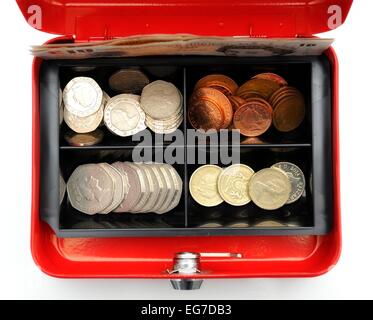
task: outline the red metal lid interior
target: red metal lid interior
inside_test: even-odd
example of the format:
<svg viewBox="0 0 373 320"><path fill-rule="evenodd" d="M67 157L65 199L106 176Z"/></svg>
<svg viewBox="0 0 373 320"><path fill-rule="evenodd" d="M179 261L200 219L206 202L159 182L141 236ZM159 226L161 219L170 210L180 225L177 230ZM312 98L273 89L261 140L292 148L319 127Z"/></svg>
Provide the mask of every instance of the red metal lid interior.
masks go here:
<svg viewBox="0 0 373 320"><path fill-rule="evenodd" d="M137 34L168 33L188 33L204 35L216 35L278 37L308 36L327 31L344 22L351 6L353 0L260 0L235 0L231 1L221 0L172 0L144 0L133 3L121 0L112 0L105 2L101 0L16 0L26 20L32 23L35 14L41 14L41 24L33 26L45 32L64 35L74 35L81 39L116 37Z"/></svg>

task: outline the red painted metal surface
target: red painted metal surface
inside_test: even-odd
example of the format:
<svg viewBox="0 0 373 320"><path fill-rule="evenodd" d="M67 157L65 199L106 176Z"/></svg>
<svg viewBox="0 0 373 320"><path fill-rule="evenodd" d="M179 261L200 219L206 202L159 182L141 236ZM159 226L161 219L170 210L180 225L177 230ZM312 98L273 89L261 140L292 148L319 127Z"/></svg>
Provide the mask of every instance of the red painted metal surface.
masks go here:
<svg viewBox="0 0 373 320"><path fill-rule="evenodd" d="M28 20L33 13L33 6L38 6L42 13L42 21L41 30L45 32L64 35L76 35L78 39L124 36L134 34L167 33L187 33L211 35L244 35L274 37L281 37L308 36L329 30L328 20L333 11L333 6L339 6L341 10L341 23L346 19L352 0L241 0L170 0L143 0L136 2L117 0L104 1L100 0L60 0L56 1L44 0L17 0L24 17Z"/></svg>
<svg viewBox="0 0 373 320"><path fill-rule="evenodd" d="M32 178L32 216L31 247L34 260L42 270L48 274L59 277L171 278L182 276L166 274L165 270L172 267L172 260L176 252L184 251L207 252L238 252L244 255L242 259L223 259L201 258L201 268L207 272L192 277L211 278L255 277L304 277L322 275L337 263L341 248L340 198L339 187L338 84L338 61L332 48L326 52L332 67L333 107L332 128L333 136L332 147L333 157L334 219L332 231L328 235L316 236L229 236L154 238L108 238L86 239L58 239L51 229L39 219L40 171L39 78L40 59L35 59L33 65L32 83L33 87ZM29 5L40 5L48 14L43 16L42 31L68 35L77 35L81 40L94 36L121 36L130 34L163 32L167 33L184 32L201 34L236 35L264 35L269 37L282 36L308 35L327 30L325 12L325 8L331 4L339 4L343 10L343 22L346 16L352 1L292 1L288 0L274 1L264 0L259 2L253 0L229 1L202 1L192 0L185 2L178 0L171 3L161 0L156 3L146 0L136 4L127 4L114 0L102 6L99 0L79 1L17 0L25 17L28 17L27 9ZM51 42L73 41L71 36L51 40Z"/></svg>

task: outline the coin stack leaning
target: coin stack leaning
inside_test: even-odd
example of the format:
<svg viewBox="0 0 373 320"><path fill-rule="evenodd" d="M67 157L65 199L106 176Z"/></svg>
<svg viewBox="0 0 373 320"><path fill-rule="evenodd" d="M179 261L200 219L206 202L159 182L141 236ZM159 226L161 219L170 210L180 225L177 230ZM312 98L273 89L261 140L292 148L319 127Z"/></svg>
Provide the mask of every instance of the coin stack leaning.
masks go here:
<svg viewBox="0 0 373 320"><path fill-rule="evenodd" d="M284 132L288 132L293 130L297 128L302 122L305 116L305 103L304 98L300 91L295 88L291 87L283 87L274 92L269 101L272 106L273 110L273 124L278 131Z"/></svg>
<svg viewBox="0 0 373 320"><path fill-rule="evenodd" d="M304 192L305 188L305 178L301 169L293 163L287 162L280 162L275 164L270 168L263 169L255 173L253 169L246 165L242 164L235 164L223 169L218 166L212 165L208 165L202 166L195 170L190 179L189 184L190 193L193 199L202 206L210 207L219 205L224 201L229 204L235 206L242 206L247 204L251 201L259 207L266 210L274 210L280 208L284 205L293 203L300 199Z"/></svg>
<svg viewBox="0 0 373 320"><path fill-rule="evenodd" d="M218 130L225 129L229 127L232 121L233 113L233 107L228 97L234 94L238 86L232 79L224 75L218 74L212 74L214 75L209 75L199 80L196 85L189 101L188 110L188 118L190 123L194 129L207 131L211 129Z"/></svg>
<svg viewBox="0 0 373 320"><path fill-rule="evenodd" d="M97 82L91 78L87 77L76 77L69 82L64 89L63 93L64 115L64 119L67 125L74 131L78 133L85 133L94 131L100 124L102 122L105 105L108 98L107 94L103 92Z"/></svg>
<svg viewBox="0 0 373 320"><path fill-rule="evenodd" d="M111 165L107 163L91 164L85 164L77 167L71 175L67 183L67 192L71 205L77 210L88 215L101 214L107 214L111 212L123 213L127 212L132 213L140 213L153 212L158 214L162 214L173 210L179 203L181 198L183 187L182 181L178 173L172 166L167 164L147 163L116 162Z"/></svg>
<svg viewBox="0 0 373 320"><path fill-rule="evenodd" d="M160 134L168 134L174 132L179 127L183 120L183 98L181 93L176 86L169 82L161 80L157 80L145 86L142 91L140 103L142 108L145 113L145 122L148 128L149 128L154 132Z"/></svg>

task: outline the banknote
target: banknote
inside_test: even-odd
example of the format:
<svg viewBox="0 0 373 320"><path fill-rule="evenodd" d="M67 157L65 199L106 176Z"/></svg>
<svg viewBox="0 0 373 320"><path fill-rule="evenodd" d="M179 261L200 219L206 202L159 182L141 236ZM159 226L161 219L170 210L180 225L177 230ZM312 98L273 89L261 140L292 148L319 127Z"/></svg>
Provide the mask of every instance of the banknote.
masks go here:
<svg viewBox="0 0 373 320"><path fill-rule="evenodd" d="M129 57L162 55L204 55L250 57L281 56L290 56L321 55L332 43L334 39L306 38L262 38L240 37L199 36L183 34L177 34L175 35L153 35L133 36L108 40L83 43L49 44L37 46L32 46L31 52L34 56L46 59L82 59L108 57Z"/></svg>

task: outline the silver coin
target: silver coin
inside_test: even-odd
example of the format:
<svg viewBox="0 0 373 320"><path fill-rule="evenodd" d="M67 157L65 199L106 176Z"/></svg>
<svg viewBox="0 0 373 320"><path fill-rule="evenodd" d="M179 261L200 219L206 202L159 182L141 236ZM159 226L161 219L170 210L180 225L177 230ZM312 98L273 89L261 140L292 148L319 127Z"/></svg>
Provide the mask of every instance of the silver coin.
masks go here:
<svg viewBox="0 0 373 320"><path fill-rule="evenodd" d="M183 117L183 110L181 109L171 117L169 118L159 120L155 119L148 115L146 115L146 121L154 125L154 126L158 126L162 127L167 126L172 126L181 118L179 117Z"/></svg>
<svg viewBox="0 0 373 320"><path fill-rule="evenodd" d="M286 173L290 180L291 186L291 192L287 204L290 204L296 202L302 195L305 189L305 178L303 173L301 169L296 165L292 163L288 162L280 162L275 164L271 167L279 169Z"/></svg>
<svg viewBox="0 0 373 320"><path fill-rule="evenodd" d="M110 96L104 91L103 90L102 106L103 111L105 111L106 106L109 100L110 100ZM105 125L104 120L104 119L103 117L99 125L101 127Z"/></svg>
<svg viewBox="0 0 373 320"><path fill-rule="evenodd" d="M140 199L142 195L140 178L139 177L136 170L127 164L122 162L116 162L111 165L114 167L119 171L120 171L122 175L128 183L128 190L127 194L122 202L113 212L121 212L119 213L129 212L137 204Z"/></svg>
<svg viewBox="0 0 373 320"><path fill-rule="evenodd" d="M158 183L156 179L156 177L153 171L147 164L141 163L137 163L143 170L144 171L148 181L149 185L149 192L150 194L148 199L144 206L140 209L137 211L142 213L147 212L151 212L155 205L160 191Z"/></svg>
<svg viewBox="0 0 373 320"><path fill-rule="evenodd" d="M97 165L101 167L111 176L111 177L114 182L114 193L112 201L110 205L103 210L98 213L102 214L107 214L111 212L117 208L123 201L124 197L124 192L122 176L118 170L107 163L101 163Z"/></svg>
<svg viewBox="0 0 373 320"><path fill-rule="evenodd" d="M67 192L72 206L79 211L91 215L102 211L112 203L114 195L114 182L110 175L101 167L95 164L85 164L76 168L70 177L67 183Z"/></svg>
<svg viewBox="0 0 373 320"><path fill-rule="evenodd" d="M172 210L179 204L181 197L183 189L183 183L181 178L177 172L172 166L167 164L166 167L169 171L172 177L172 179L174 187L174 194L172 199L169 205L166 209L162 210L157 210L156 213L161 214L168 212Z"/></svg>
<svg viewBox="0 0 373 320"><path fill-rule="evenodd" d="M104 116L104 120L105 124L110 131L117 135L124 137L133 135L145 129L146 128L145 121L145 115L143 111L140 106L139 102L132 95L126 94L121 94L110 99L105 109Z"/></svg>
<svg viewBox="0 0 373 320"><path fill-rule="evenodd" d="M175 185L171 173L166 164L159 164L159 168L161 172L165 179L168 192L165 200L162 205L159 209L154 211L156 213L160 213L158 214L164 213L171 204L174 198L176 190L175 189Z"/></svg>
<svg viewBox="0 0 373 320"><path fill-rule="evenodd" d="M159 209L163 204L167 196L168 192L166 181L159 167L159 164L153 163L149 163L148 165L156 176L156 181L158 185L159 190L159 194L156 202L151 210L151 212L153 212Z"/></svg>
<svg viewBox="0 0 373 320"><path fill-rule="evenodd" d="M81 133L88 133L93 131L96 130L102 121L103 117L103 106L101 106L97 112L91 115L84 117L80 117L73 114L68 111L67 108L64 108L64 115L63 117L66 123L74 132Z"/></svg>
<svg viewBox="0 0 373 320"><path fill-rule="evenodd" d="M101 106L103 94L101 89L95 80L91 78L85 77L76 77L69 82L66 86L63 92L63 99L65 108L71 113L79 117L86 117L93 114L97 112Z"/></svg>
<svg viewBox="0 0 373 320"><path fill-rule="evenodd" d="M161 80L157 80L144 87L141 97L141 106L146 114L153 118L158 120L170 117L177 113L179 109L181 104L181 100L179 90L172 83Z"/></svg>
<svg viewBox="0 0 373 320"><path fill-rule="evenodd" d="M135 169L140 181L140 192L141 196L137 203L135 205L129 212L134 213L139 212L140 209L145 205L148 200L150 196L150 189L149 182L147 178L146 174L142 167L134 163L129 162L125 162L125 164L126 164L134 169Z"/></svg>
<svg viewBox="0 0 373 320"><path fill-rule="evenodd" d="M164 124L157 124L153 122L149 122L149 119L146 119L146 124L150 130L151 129L154 132L160 134L169 134L175 132L180 125L183 121L183 115L181 115L177 121L170 125Z"/></svg>
<svg viewBox="0 0 373 320"><path fill-rule="evenodd" d="M66 184L61 174L59 176L59 188L60 202L60 206L62 203L65 195L66 189Z"/></svg>

